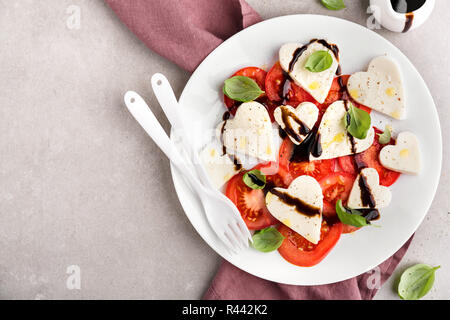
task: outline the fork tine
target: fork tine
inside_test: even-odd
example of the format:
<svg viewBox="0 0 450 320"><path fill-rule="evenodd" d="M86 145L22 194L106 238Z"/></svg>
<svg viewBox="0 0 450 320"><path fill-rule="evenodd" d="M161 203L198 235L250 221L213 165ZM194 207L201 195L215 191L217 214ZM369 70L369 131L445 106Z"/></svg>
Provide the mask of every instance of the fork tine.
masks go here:
<svg viewBox="0 0 450 320"><path fill-rule="evenodd" d="M230 241L226 235L224 231L223 233L217 233L220 239L223 243L228 251L232 254L236 254L237 252L235 247Z"/></svg>
<svg viewBox="0 0 450 320"><path fill-rule="evenodd" d="M252 235L251 234L249 230L242 219L237 219L236 223L240 232L241 232L242 236L252 243L253 243Z"/></svg>
<svg viewBox="0 0 450 320"><path fill-rule="evenodd" d="M236 250L236 252L238 252L243 249L241 244L239 240L232 229L228 223L227 227L227 231L225 231L225 235L230 241L233 245Z"/></svg>
<svg viewBox="0 0 450 320"><path fill-rule="evenodd" d="M240 229L235 221L232 221L229 225L237 239L238 239L242 249L244 249L248 247L248 241L246 237L244 236L243 235Z"/></svg>

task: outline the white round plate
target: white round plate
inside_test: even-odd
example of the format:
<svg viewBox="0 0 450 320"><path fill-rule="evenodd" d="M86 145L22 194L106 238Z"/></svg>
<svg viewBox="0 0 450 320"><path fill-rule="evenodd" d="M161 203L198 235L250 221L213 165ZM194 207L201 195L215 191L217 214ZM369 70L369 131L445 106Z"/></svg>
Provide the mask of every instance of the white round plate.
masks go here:
<svg viewBox="0 0 450 320"><path fill-rule="evenodd" d="M207 57L193 74L181 95L180 102L185 112L185 119L191 124L199 141L203 141L207 133L217 126L224 111L221 90L223 81L241 67L250 66L261 66L266 69L270 68L277 59L277 54L281 45L287 42L306 42L313 38L323 38L337 44L340 50L340 58L343 74L350 74L357 71L365 71L370 60L377 56L386 54L396 60L403 74L407 107L407 119L402 121L390 120L373 111L373 123L382 129L386 123L391 123L396 133L407 130L415 133L420 141L423 168L419 176L402 175L392 187L392 201L389 207L381 210L381 219L376 222L382 227L366 227L352 234L343 235L337 245L321 263L313 267L305 268L294 266L283 259L277 252L262 253L250 248L237 255L229 255L209 226L197 200L176 170L172 166L172 174L175 188L181 203L191 223L206 242L221 256L239 268L258 277L281 283L296 285L318 285L338 282L361 274L377 266L396 252L416 230L425 216L433 200L440 176L442 157L442 142L439 120L435 105L426 84L418 72L405 55L389 42L371 30L351 22L327 16L309 15L293 15L270 19L247 28L224 42Z"/></svg>

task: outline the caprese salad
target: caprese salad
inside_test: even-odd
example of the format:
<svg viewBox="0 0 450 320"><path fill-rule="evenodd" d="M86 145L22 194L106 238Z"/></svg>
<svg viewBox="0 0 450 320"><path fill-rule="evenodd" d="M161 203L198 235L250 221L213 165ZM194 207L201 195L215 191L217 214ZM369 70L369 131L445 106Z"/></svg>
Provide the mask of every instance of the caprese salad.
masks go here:
<svg viewBox="0 0 450 320"><path fill-rule="evenodd" d="M225 108L223 119L217 126L217 139L201 151L201 158L213 184L224 191L227 197L236 205L249 229L254 231L252 247L263 252L278 251L284 259L297 266L310 267L322 261L343 235L367 226L380 217L379 209L388 206L392 198L389 186L395 183L401 174L419 174L421 168L418 138L411 132L400 132L394 140L392 127L378 128L372 126L371 115L372 110L398 120L406 118L406 106L401 73L395 61L386 56L374 57L366 71L348 75L342 75L338 47L325 40L314 39L306 44L292 43L284 44L279 51L279 59L268 72L258 67L247 67L239 70L225 81L222 89Z"/></svg>

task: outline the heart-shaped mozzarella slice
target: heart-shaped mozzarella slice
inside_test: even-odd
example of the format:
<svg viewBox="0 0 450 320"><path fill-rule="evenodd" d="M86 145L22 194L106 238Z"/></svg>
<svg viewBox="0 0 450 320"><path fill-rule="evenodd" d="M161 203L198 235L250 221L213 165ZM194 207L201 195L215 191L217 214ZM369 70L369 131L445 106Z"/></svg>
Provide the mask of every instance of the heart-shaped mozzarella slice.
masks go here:
<svg viewBox="0 0 450 320"><path fill-rule="evenodd" d="M219 189L240 170L239 166L234 163L227 154L223 155L222 149L218 142L212 142L203 148L200 153L200 159L213 185L218 189Z"/></svg>
<svg viewBox="0 0 450 320"><path fill-rule="evenodd" d="M376 208L382 208L388 206L391 200L391 193L389 188L380 185L378 172L372 168L366 168L361 170L352 187L347 204L348 207L353 209Z"/></svg>
<svg viewBox="0 0 450 320"><path fill-rule="evenodd" d="M304 102L299 105L295 108L288 105L284 106L277 107L274 112L274 117L277 122L280 126L286 133L292 141L293 143L297 145L301 143L309 133L315 124L318 118L319 111L315 104L308 102Z"/></svg>
<svg viewBox="0 0 450 320"><path fill-rule="evenodd" d="M411 174L419 174L421 169L421 164L419 144L417 137L412 132L403 132L398 135L395 145L389 145L384 147L381 151L379 157L381 164L385 167L394 171Z"/></svg>
<svg viewBox="0 0 450 320"><path fill-rule="evenodd" d="M370 129L365 139L359 139L355 138L348 133L345 126L344 118L347 112L346 101L339 100L329 106L323 116L318 132L322 149L322 154L318 157L310 156L310 160L317 160L330 159L362 152L368 149L372 145L374 138L374 128Z"/></svg>
<svg viewBox="0 0 450 320"><path fill-rule="evenodd" d="M323 197L321 188L318 182L313 178L309 176L300 176L291 183L288 189L275 188L268 192L266 196L266 206L272 215L284 224L304 237L311 242L317 244L320 239L320 232L322 220Z"/></svg>
<svg viewBox="0 0 450 320"><path fill-rule="evenodd" d="M333 51L329 49L330 45L323 40L315 40L304 46L302 44L294 43L287 43L280 48L279 55L280 64L283 70L289 74L296 84L300 86L306 91L311 94L312 97L320 103L323 103L327 97L333 81L334 76L339 66L338 59ZM330 68L321 72L312 72L305 68L305 65L308 59L313 53L319 51L327 51L332 56L333 62ZM328 45L326 46L320 42L322 42Z"/></svg>
<svg viewBox="0 0 450 320"><path fill-rule="evenodd" d="M349 79L347 84L347 88L350 95L354 100L375 110L388 115L396 119L404 119L406 115L404 92L401 74L397 65L394 61L383 55L372 60L369 65L367 72L359 72L352 75Z"/></svg>
<svg viewBox="0 0 450 320"><path fill-rule="evenodd" d="M220 132L222 144L228 149L257 158L264 161L275 161L277 151L274 144L273 129L270 117L266 108L261 104L257 102L248 102L240 105L233 119L230 119L219 124L218 129Z"/></svg>

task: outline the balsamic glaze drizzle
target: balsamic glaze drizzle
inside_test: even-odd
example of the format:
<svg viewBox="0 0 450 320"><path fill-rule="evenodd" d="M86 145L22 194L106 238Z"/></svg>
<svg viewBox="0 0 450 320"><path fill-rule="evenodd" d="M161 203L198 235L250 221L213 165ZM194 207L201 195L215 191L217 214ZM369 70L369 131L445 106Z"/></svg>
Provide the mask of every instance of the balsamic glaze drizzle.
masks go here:
<svg viewBox="0 0 450 320"><path fill-rule="evenodd" d="M298 213L311 217L322 214L321 213L321 209L317 207L315 207L305 202L300 199L294 197L285 192L280 191L275 188L270 191L273 195L277 196L280 200L281 201L287 205L295 207L295 209Z"/></svg>
<svg viewBox="0 0 450 320"><path fill-rule="evenodd" d="M412 26L414 18L414 13L412 12L410 12L405 14L406 19L404 28L402 32L405 33L409 31Z"/></svg>
<svg viewBox="0 0 450 320"><path fill-rule="evenodd" d="M351 144L351 148L352 154L355 154L357 150L356 149L356 144L354 139L355 139L347 130L346 132ZM348 111L348 99L343 101L345 102L344 103L346 111ZM350 123L350 116L347 112L346 114L347 119L347 123Z"/></svg>
<svg viewBox="0 0 450 320"><path fill-rule="evenodd" d="M224 122L223 123L221 130L221 136L222 150L222 154L225 155L227 154L230 159L233 163L236 171L240 171L242 169L242 165L239 160L235 155L227 153L227 149L223 141L223 135L226 129L225 129L227 121L228 121L231 115L229 111L226 111L223 116L222 118Z"/></svg>
<svg viewBox="0 0 450 320"><path fill-rule="evenodd" d="M265 182L261 180L254 174L250 172L247 173L247 174L250 179L251 179L253 183L261 187L265 185Z"/></svg>
<svg viewBox="0 0 450 320"><path fill-rule="evenodd" d="M318 157L322 154L321 137L320 133L318 132L318 128L316 125L312 130L306 137L301 144L295 146L290 161L295 162L309 161L310 154L314 156L314 157Z"/></svg>
<svg viewBox="0 0 450 320"><path fill-rule="evenodd" d="M363 206L367 206L372 209L374 209L376 205L376 203L370 188L367 182L367 178L362 174L360 173L358 182L361 192L361 199Z"/></svg>
<svg viewBox="0 0 450 320"><path fill-rule="evenodd" d="M322 39L312 39L309 43L301 47L297 48L294 52L291 60L289 64L289 72L292 72L293 69L295 64L298 60L298 59L302 54L303 52L307 50L308 46L315 42L322 44L325 47L332 51L338 62L339 60L339 50L336 44L329 44L326 40ZM339 66L336 72L336 74L340 74L341 70L340 66Z"/></svg>
<svg viewBox="0 0 450 320"><path fill-rule="evenodd" d="M280 106L281 111L282 115L282 122L284 123L285 127L284 129L287 134L298 142L301 143L303 140L301 136L301 135L305 136L312 130L307 126L298 118L296 114L292 112L285 106ZM291 120L292 121L296 122L299 126L298 132L296 132L292 126Z"/></svg>

